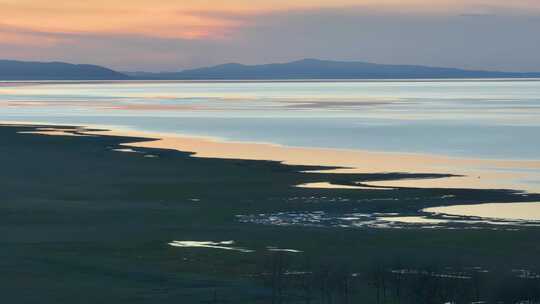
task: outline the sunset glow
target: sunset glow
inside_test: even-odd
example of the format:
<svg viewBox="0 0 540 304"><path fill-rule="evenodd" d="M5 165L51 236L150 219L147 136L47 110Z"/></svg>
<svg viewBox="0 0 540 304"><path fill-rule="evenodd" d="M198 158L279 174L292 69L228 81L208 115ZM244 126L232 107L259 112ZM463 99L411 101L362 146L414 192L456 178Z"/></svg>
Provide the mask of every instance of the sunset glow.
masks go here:
<svg viewBox="0 0 540 304"><path fill-rule="evenodd" d="M460 36L469 21L477 22L468 26L476 31L466 33L472 41L478 41L478 37L492 37L489 32L513 31L507 34L517 40L515 33L535 25L521 23L534 22L540 14L540 2L533 0L506 1L500 0L485 1L481 0L404 0L300 0L296 1L274 0L259 1L237 0L220 1L172 0L144 1L140 0L90 1L0 0L0 59L30 59L44 61L52 60L94 63L122 69L168 70L241 60L245 63L258 63L293 60L303 56L350 60L368 60L381 62L412 63L469 67L467 63L448 58L457 56L455 51L449 53L441 60L418 53L417 47L413 53L406 44L418 41L425 43L422 49L430 50L430 31L452 31L447 35L432 34L446 39ZM339 51L329 51L321 42L323 37L341 40L334 42L344 46ZM523 15L535 17L492 22L497 28L485 23L490 18L512 18ZM529 68L528 64L518 62L502 69ZM348 46L351 35L364 35L355 39L359 45ZM449 18L471 18L466 22L447 20ZM478 50L479 63L488 58ZM397 50L390 56L384 53L390 47ZM486 62L485 67L496 68L494 62ZM362 49L362 53L352 54L353 49ZM516 60L527 57L522 54L516 54ZM499 42L509 49L513 44ZM369 40L382 35L387 39ZM130 48L130 55L124 52L125 48ZM290 45L286 50L277 46ZM426 58L433 58L434 62L426 62ZM471 44L459 41L460 45ZM522 43L531 43L529 39Z"/></svg>
<svg viewBox="0 0 540 304"><path fill-rule="evenodd" d="M2 41L21 43L22 38L30 32L65 34L113 34L144 35L168 38L221 38L236 28L246 24L246 18L274 12L292 10L312 10L330 8L355 7L381 11L434 13L457 12L487 13L494 8L521 9L540 9L540 4L536 1L515 1L511 4L506 4L506 1L498 1L487 6L482 6L483 1L459 1L439 0L435 5L433 1L419 0L400 1L394 0L342 0L336 1L308 0L294 1L272 0L255 2L246 0L214 1L197 1L193 0L175 1L170 0L149 2L140 0L132 1L121 0L117 1L101 1L79 2L60 0L52 1L36 0L0 0L2 7L0 29L4 34ZM5 32L11 32L10 38Z"/></svg>

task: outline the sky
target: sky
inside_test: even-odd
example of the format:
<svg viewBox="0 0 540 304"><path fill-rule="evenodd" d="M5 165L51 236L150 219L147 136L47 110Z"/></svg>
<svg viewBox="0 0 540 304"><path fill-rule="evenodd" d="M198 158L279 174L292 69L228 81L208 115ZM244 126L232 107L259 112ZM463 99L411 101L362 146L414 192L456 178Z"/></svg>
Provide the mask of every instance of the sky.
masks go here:
<svg viewBox="0 0 540 304"><path fill-rule="evenodd" d="M76 1L70 0L0 0L0 58L8 59L99 64L123 71L171 71L231 62L250 64L291 61L306 58L359 61L395 64L414 64L508 71L540 71L540 0L282 0L97 0Z"/></svg>

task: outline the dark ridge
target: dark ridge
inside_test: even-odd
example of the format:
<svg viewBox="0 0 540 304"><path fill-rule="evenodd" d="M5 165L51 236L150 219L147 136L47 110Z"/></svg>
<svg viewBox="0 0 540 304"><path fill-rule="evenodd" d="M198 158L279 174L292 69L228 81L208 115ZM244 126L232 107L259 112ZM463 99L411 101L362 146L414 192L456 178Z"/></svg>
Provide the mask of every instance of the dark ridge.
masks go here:
<svg viewBox="0 0 540 304"><path fill-rule="evenodd" d="M0 80L88 80L120 80L131 79L126 75L107 68L95 65L81 64L72 64L60 62L29 62L6 60L0 60Z"/></svg>
<svg viewBox="0 0 540 304"><path fill-rule="evenodd" d="M533 78L540 77L540 73L526 73L491 71L468 70L453 68L421 66L415 65L391 65L362 62L329 61L314 59L304 59L287 63L283 63L256 65L246 65L235 63L231 63L214 66L167 73L146 73L134 75L146 79L177 80L282 80L315 79L435 79L468 78Z"/></svg>

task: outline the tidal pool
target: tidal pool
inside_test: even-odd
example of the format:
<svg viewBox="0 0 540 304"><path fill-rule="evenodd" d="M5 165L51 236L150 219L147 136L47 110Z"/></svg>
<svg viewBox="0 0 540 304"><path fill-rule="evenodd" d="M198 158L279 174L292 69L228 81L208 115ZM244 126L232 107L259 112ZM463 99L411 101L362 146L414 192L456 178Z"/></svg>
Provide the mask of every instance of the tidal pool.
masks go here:
<svg viewBox="0 0 540 304"><path fill-rule="evenodd" d="M479 216L473 213L468 214L453 214L434 212L432 211L439 208L428 208L415 215L406 215L394 213L331 213L323 211L301 212L282 212L267 214L241 215L237 215L237 219L241 222L267 225L286 226L302 226L336 228L363 228L386 229L467 229L515 230L521 227L536 227L540 226L540 221L535 220L534 217L526 218L495 217Z"/></svg>
<svg viewBox="0 0 540 304"><path fill-rule="evenodd" d="M471 205L459 205L440 207L427 208L422 211L427 213L469 217L506 220L515 221L540 221L540 202L526 202L524 203L491 203Z"/></svg>
<svg viewBox="0 0 540 304"><path fill-rule="evenodd" d="M377 219L379 220L397 223L419 224L444 224L449 222L449 220L438 219L434 219L421 216L405 216L401 217L381 217Z"/></svg>
<svg viewBox="0 0 540 304"><path fill-rule="evenodd" d="M341 189L372 190L394 190L393 188L370 186L370 187L358 185L346 185L334 184L327 182L315 182L311 183L308 183L297 185L297 187L304 188L325 189Z"/></svg>
<svg viewBox="0 0 540 304"><path fill-rule="evenodd" d="M222 241L218 242L210 241L174 241L168 244L173 247L194 248L203 248L220 249L225 250L236 251L244 253L250 253L254 251L252 250L236 247L231 247L236 243L233 241Z"/></svg>

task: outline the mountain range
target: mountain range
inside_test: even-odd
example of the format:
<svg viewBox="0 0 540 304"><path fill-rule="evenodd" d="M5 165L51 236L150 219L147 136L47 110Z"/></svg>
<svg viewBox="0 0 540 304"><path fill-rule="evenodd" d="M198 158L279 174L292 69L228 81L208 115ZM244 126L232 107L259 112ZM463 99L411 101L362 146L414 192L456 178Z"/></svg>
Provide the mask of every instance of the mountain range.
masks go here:
<svg viewBox="0 0 540 304"><path fill-rule="evenodd" d="M0 60L0 80L24 81L45 80L118 80L131 79L126 75L107 68L95 65L80 64L71 64L60 62L31 62L7 60Z"/></svg>
<svg viewBox="0 0 540 304"><path fill-rule="evenodd" d="M351 62L310 59L304 59L287 63L281 63L257 65L246 65L235 63L224 64L215 66L172 72L153 73L147 72L118 72L104 67L93 65L78 65L59 62L44 63L0 60L0 80L141 80L282 80L321 79L408 79L493 78L540 78L540 73L526 73L493 71L469 70L454 68L434 67L414 65L393 65L362 62Z"/></svg>

